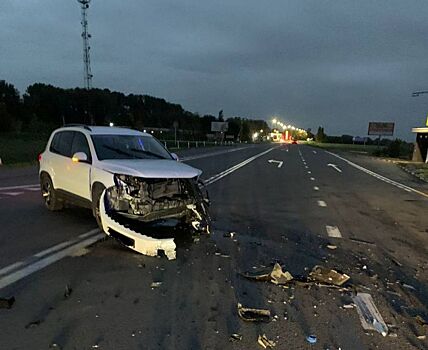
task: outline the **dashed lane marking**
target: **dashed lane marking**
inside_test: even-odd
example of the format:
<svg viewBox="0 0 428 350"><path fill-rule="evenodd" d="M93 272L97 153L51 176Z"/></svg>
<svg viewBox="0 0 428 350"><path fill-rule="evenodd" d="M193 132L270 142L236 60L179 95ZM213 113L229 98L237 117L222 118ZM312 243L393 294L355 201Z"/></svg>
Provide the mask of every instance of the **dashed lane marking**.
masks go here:
<svg viewBox="0 0 428 350"><path fill-rule="evenodd" d="M4 187L0 187L0 191L4 191L20 189L25 189L39 187L41 186L38 184L28 184L26 185L12 186Z"/></svg>
<svg viewBox="0 0 428 350"><path fill-rule="evenodd" d="M316 191L320 190L319 189L319 187L315 186L312 188Z"/></svg>
<svg viewBox="0 0 428 350"><path fill-rule="evenodd" d="M338 227L336 226L332 226L326 225L326 230L329 237L336 238L342 238L342 235Z"/></svg>
<svg viewBox="0 0 428 350"><path fill-rule="evenodd" d="M310 180L313 181L316 179L314 177L310 177Z"/></svg>
<svg viewBox="0 0 428 350"><path fill-rule="evenodd" d="M384 182L389 184L406 191L407 192L412 192L428 198L428 193L423 192L418 190L390 179L363 167L344 158L334 153L328 151L324 151L327 153L337 158L342 160L351 166L366 173L367 174L372 176Z"/></svg>
<svg viewBox="0 0 428 350"><path fill-rule="evenodd" d="M327 206L326 202L322 200L318 200L318 202L317 200L318 206L323 207L327 207Z"/></svg>

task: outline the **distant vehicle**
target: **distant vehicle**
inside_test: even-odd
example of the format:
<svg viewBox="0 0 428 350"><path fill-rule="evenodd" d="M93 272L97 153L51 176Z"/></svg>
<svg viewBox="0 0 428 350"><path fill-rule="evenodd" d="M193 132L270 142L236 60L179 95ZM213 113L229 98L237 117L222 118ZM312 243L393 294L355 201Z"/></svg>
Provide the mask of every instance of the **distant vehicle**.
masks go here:
<svg viewBox="0 0 428 350"><path fill-rule="evenodd" d="M84 207L91 208L94 216L100 228L126 245L145 254L146 247L139 246L139 241L143 236L138 232L138 228L145 224L159 222L165 220L173 220L177 223L191 225L195 231L207 231L209 220L207 209L208 201L202 194L199 179L202 171L180 162L175 154L170 152L152 135L135 130L113 127L83 126L66 126L54 131L50 137L44 152L39 155L40 168L39 172L42 196L46 207L53 211L60 210L68 202Z"/></svg>

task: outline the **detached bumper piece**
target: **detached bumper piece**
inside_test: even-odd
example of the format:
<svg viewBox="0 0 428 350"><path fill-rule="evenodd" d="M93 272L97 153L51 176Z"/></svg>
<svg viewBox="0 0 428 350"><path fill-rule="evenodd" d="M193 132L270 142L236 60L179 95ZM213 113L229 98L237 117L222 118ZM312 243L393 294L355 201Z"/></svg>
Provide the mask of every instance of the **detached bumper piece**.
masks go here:
<svg viewBox="0 0 428 350"><path fill-rule="evenodd" d="M171 222L175 225L180 225L186 227L190 235L199 234L204 232L209 233L210 218L207 209L208 201L203 195L195 179L145 179L124 175L115 177L116 185L105 190L100 199L100 212L101 220L105 233L114 238L124 245L144 255L153 256L158 255L158 251L163 251L169 260L176 258L175 230L170 226ZM167 230L157 230L166 223Z"/></svg>

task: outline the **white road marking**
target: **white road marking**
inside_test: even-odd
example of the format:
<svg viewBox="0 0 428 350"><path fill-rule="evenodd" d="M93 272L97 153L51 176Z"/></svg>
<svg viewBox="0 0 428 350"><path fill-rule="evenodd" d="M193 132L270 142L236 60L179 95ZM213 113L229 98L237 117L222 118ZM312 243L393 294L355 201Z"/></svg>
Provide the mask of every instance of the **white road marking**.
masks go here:
<svg viewBox="0 0 428 350"><path fill-rule="evenodd" d="M81 238L85 238L94 234L100 230L97 228L92 230L91 230L85 233L79 235L78 237Z"/></svg>
<svg viewBox="0 0 428 350"><path fill-rule="evenodd" d="M325 152L342 160L347 163L351 166L356 168L382 181L392 185L396 187L406 191L407 192L413 192L420 195L425 197L428 198L428 194L424 192L420 191L408 186L395 181L388 178L372 171L363 167L344 158L334 153L327 151L325 151Z"/></svg>
<svg viewBox="0 0 428 350"><path fill-rule="evenodd" d="M3 195L13 196L17 196L22 194L25 192L2 192Z"/></svg>
<svg viewBox="0 0 428 350"><path fill-rule="evenodd" d="M317 202L320 207L327 207L327 206L326 202L322 200L318 200Z"/></svg>
<svg viewBox="0 0 428 350"><path fill-rule="evenodd" d="M85 247L89 246L105 236L104 233L100 233L92 237L86 239L53 254L41 259L14 272L1 278L0 279L0 289L7 287L7 286L20 280L29 275L46 267L53 263L73 254Z"/></svg>
<svg viewBox="0 0 428 350"><path fill-rule="evenodd" d="M72 244L74 242L70 241L66 241L51 247L38 253L34 254L34 257L40 258L53 252L61 249Z"/></svg>
<svg viewBox="0 0 428 350"><path fill-rule="evenodd" d="M240 163L239 163L232 167L220 173L215 175L204 181L204 182L206 186L211 184L232 173L242 167L248 164L258 158L266 154L276 148L271 148L267 150L247 159Z"/></svg>
<svg viewBox="0 0 428 350"><path fill-rule="evenodd" d="M317 152L315 151L311 151L315 154L317 154Z"/></svg>
<svg viewBox="0 0 428 350"><path fill-rule="evenodd" d="M310 180L313 181L316 179L314 177L310 177Z"/></svg>
<svg viewBox="0 0 428 350"><path fill-rule="evenodd" d="M5 187L0 187L0 191L8 190L23 189L31 187L41 186L38 184L28 184L26 185L13 186Z"/></svg>
<svg viewBox="0 0 428 350"><path fill-rule="evenodd" d="M39 187L35 188L37 187L32 187L24 189L27 191L32 191L37 192L35 191L40 191L40 185Z"/></svg>
<svg viewBox="0 0 428 350"><path fill-rule="evenodd" d="M341 232L337 226L332 226L326 225L326 230L329 237L338 238L342 238Z"/></svg>
<svg viewBox="0 0 428 350"><path fill-rule="evenodd" d="M311 171L307 171L308 174L311 174Z"/></svg>
<svg viewBox="0 0 428 350"><path fill-rule="evenodd" d="M312 188L316 191L320 190L319 189L319 187L315 186Z"/></svg>
<svg viewBox="0 0 428 350"><path fill-rule="evenodd" d="M271 159L267 161L270 163L274 163L278 164L277 168L281 168L283 164L283 161L280 161Z"/></svg>
<svg viewBox="0 0 428 350"><path fill-rule="evenodd" d="M241 148L237 148L225 151L213 152L198 155L185 157L180 158L179 156L180 161L186 162L187 161L199 159L213 156L225 154L237 151L244 149L250 149L250 147L239 147Z"/></svg>
<svg viewBox="0 0 428 350"><path fill-rule="evenodd" d="M326 165L329 167L331 167L340 173L342 173L342 171L337 165L330 163Z"/></svg>
<svg viewBox="0 0 428 350"><path fill-rule="evenodd" d="M0 275L3 275L9 272L10 271L15 269L24 264L23 263L22 261L21 261L19 261L0 269Z"/></svg>
<svg viewBox="0 0 428 350"><path fill-rule="evenodd" d="M306 164L305 167L307 170L309 168Z"/></svg>

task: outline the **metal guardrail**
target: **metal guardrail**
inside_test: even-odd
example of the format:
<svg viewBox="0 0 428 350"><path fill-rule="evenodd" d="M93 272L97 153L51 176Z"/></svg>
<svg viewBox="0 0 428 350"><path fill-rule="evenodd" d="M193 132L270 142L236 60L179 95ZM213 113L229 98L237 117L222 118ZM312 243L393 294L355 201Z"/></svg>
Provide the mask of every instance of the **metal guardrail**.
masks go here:
<svg viewBox="0 0 428 350"><path fill-rule="evenodd" d="M178 141L172 140L160 140L160 142L162 142L166 148L173 149L184 149L204 147L223 146L232 146L237 144L236 142L230 141L222 141L224 142L216 141L196 141L176 140Z"/></svg>

